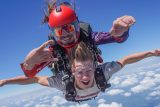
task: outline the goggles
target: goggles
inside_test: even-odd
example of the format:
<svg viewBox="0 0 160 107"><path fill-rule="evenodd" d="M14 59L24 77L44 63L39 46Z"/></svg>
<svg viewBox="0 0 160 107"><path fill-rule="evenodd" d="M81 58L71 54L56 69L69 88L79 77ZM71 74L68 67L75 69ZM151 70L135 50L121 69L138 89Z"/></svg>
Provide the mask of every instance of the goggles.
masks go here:
<svg viewBox="0 0 160 107"><path fill-rule="evenodd" d="M65 30L67 33L71 33L75 31L75 29L74 25L70 24L68 24L60 27L55 28L54 30L55 34L59 37L63 35Z"/></svg>
<svg viewBox="0 0 160 107"><path fill-rule="evenodd" d="M90 74L90 73L95 71L95 66L94 68L93 64L89 64L87 65L75 67L75 74L77 75Z"/></svg>
<svg viewBox="0 0 160 107"><path fill-rule="evenodd" d="M54 34L58 37L60 37L66 33L67 31L67 33L71 33L79 31L79 28L78 21L76 21L70 24L68 24L57 27L51 29Z"/></svg>

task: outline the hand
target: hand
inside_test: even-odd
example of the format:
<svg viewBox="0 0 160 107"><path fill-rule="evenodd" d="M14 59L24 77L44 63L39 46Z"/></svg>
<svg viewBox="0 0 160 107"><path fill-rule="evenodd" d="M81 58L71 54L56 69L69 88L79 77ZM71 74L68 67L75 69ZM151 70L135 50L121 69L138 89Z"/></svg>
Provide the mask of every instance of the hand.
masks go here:
<svg viewBox="0 0 160 107"><path fill-rule="evenodd" d="M160 49L155 49L157 50L152 51L153 56L160 56Z"/></svg>
<svg viewBox="0 0 160 107"><path fill-rule="evenodd" d="M34 64L39 64L43 62L49 62L57 60L56 58L53 58L52 53L52 49L51 51L48 47L47 49L47 46L54 43L53 40L50 40L44 43L39 47L35 49L34 49L27 55L25 59L24 64L23 64L26 70L30 70L36 65Z"/></svg>
<svg viewBox="0 0 160 107"><path fill-rule="evenodd" d="M123 16L121 17L116 19L113 23L113 25L110 31L111 36L118 37L122 36L124 32L126 32L129 28L130 27L137 21L133 18L135 17L129 16L125 15L127 16Z"/></svg>
<svg viewBox="0 0 160 107"><path fill-rule="evenodd" d="M0 80L0 87L1 87L5 84L5 80Z"/></svg>

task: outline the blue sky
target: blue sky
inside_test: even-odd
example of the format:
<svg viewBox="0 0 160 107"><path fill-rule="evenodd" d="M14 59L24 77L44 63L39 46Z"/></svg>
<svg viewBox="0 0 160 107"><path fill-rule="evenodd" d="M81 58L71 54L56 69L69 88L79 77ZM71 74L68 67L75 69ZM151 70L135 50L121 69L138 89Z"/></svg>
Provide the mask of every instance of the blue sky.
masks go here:
<svg viewBox="0 0 160 107"><path fill-rule="evenodd" d="M136 52L150 50L160 48L160 32L159 28L160 22L160 16L159 12L160 8L159 6L160 2L159 0L150 1L152 0L134 0L130 1L126 0L100 0L102 1L96 0L77 0L77 12L80 20L87 22L91 24L94 31L108 31L112 25L112 21L121 16L126 15L131 15L135 17L137 21L135 25L130 29L130 37L125 43L121 44L117 44L117 43L100 46L102 50L104 59L105 61L109 61L116 60L126 55ZM23 73L19 65L24 59L28 52L34 48L38 47L41 44L47 40L47 36L49 32L47 25L41 25L41 20L43 16L43 10L44 4L43 0L15 0L13 1L1 0L0 5L0 33L1 37L0 42L0 61L1 59L0 66L0 79L8 78L16 76L23 75ZM37 85L22 86L14 85L9 86L1 87L0 92L1 97L15 93L18 93L30 90L38 89L41 86ZM39 75L49 75L51 74L48 69L44 69Z"/></svg>

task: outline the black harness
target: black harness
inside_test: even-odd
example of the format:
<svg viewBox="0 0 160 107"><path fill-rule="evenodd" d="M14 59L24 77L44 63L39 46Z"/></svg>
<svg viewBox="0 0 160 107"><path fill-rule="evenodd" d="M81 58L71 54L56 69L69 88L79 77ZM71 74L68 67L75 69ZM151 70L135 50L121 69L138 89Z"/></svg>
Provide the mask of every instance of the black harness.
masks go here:
<svg viewBox="0 0 160 107"><path fill-rule="evenodd" d="M51 65L48 67L52 69L50 70L55 73L56 76L59 72L62 76L62 80L66 88L66 92L65 96L66 100L70 101L74 101L76 95L76 91L74 85L74 78L71 72L71 67L69 63L69 60L68 55L66 55L65 49L56 42L53 36L49 36L49 39L51 39L55 41L55 44L50 47L54 50L53 55L54 57L58 58L58 61L55 61L53 66Z"/></svg>
<svg viewBox="0 0 160 107"><path fill-rule="evenodd" d="M82 100L78 101L75 99L76 95L76 91L74 85L74 78L71 72L71 65L70 67L68 56L66 54L65 49L56 43L52 46L53 50L54 50L53 55L58 58L58 61L56 62L54 62L54 67L50 66L49 66L51 69L51 71L55 71L56 74L55 75L58 73L62 74L62 80L65 85L66 89L66 93L65 96L66 100L70 101L81 102ZM80 23L80 41L82 41L86 44L88 49L89 49L94 53L95 61L94 61L96 66L95 77L96 83L98 88L103 92L105 92L105 89L110 87L110 84L108 84L101 67L98 67L98 62L102 62L103 61L101 57L100 56L100 52L99 50L94 43L91 33L92 33L92 30L89 24L85 23ZM51 39L55 40L53 36L49 36L49 39ZM85 99L87 100L83 100L84 101L89 100L91 99Z"/></svg>

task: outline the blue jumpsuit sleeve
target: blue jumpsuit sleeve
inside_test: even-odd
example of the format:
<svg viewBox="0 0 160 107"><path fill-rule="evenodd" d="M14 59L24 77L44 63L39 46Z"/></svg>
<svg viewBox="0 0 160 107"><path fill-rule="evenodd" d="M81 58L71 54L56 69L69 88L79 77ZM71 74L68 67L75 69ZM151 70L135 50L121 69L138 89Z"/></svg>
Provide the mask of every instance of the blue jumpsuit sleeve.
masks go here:
<svg viewBox="0 0 160 107"><path fill-rule="evenodd" d="M103 72L105 76L106 80L109 80L112 75L120 70L121 70L122 66L117 62L113 61L111 62L107 62L101 65Z"/></svg>
<svg viewBox="0 0 160 107"><path fill-rule="evenodd" d="M65 86L62 82L62 76L59 74L55 75L57 76L52 76L47 79L49 84L49 87L58 89L59 90L64 92L65 90Z"/></svg>

